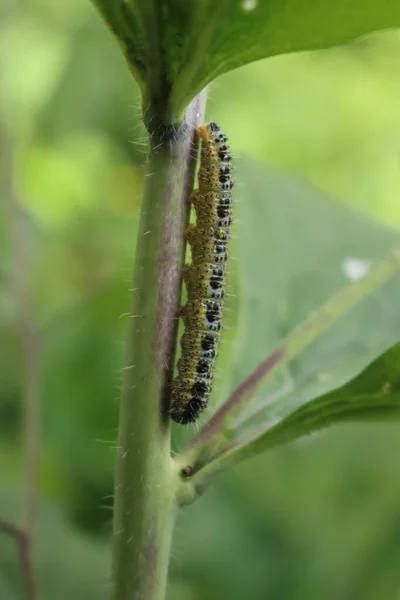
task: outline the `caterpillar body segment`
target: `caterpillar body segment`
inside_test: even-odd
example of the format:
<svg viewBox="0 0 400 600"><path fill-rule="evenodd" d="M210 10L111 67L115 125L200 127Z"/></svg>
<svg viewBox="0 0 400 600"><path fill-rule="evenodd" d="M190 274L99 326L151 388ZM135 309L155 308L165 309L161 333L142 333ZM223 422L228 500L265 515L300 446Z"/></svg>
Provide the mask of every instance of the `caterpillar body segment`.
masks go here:
<svg viewBox="0 0 400 600"><path fill-rule="evenodd" d="M196 214L196 223L188 225L185 236L191 248L192 262L184 267L183 277L187 290L187 303L178 310L184 324L184 332L180 340L181 354L177 364L177 374L172 382L170 416L177 423L185 424L195 421L201 412L207 405L212 388L213 375L222 324L223 308L226 280L226 265L229 249L230 230L232 222L232 191L233 184L231 160L227 138L215 123L199 126L197 132L202 142L200 167L198 176L199 188L193 191L190 198Z"/></svg>

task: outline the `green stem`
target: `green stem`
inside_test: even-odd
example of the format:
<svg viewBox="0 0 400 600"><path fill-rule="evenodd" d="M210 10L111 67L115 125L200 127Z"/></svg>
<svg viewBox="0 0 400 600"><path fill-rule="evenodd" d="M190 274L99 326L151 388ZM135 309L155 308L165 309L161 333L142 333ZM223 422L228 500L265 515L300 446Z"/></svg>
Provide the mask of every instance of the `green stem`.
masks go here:
<svg viewBox="0 0 400 600"><path fill-rule="evenodd" d="M151 136L142 206L133 279L132 307L128 322L128 335L116 460L112 600L163 600L165 593L175 503L174 498L177 481L176 468L170 456L170 431L166 390L171 377L177 329L176 311L179 299L181 272L184 255L184 232L189 210L188 197L193 185L196 157L194 149L194 132L204 108L204 99L198 96L187 111L187 131L182 128L180 136L157 138Z"/></svg>

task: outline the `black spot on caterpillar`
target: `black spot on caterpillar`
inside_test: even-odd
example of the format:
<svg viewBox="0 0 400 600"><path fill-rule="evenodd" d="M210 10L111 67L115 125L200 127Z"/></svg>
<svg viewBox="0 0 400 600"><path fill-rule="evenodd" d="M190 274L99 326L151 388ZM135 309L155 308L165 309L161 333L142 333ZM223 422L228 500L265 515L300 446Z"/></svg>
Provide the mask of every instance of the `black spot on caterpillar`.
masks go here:
<svg viewBox="0 0 400 600"><path fill-rule="evenodd" d="M177 423L185 424L195 421L199 414L206 406L211 392L214 366L217 353L222 319L226 274L226 265L232 218L232 195L231 190L233 186L231 159L226 137L214 122L197 128L197 132L202 141L201 158L199 173L199 189L192 192L191 198L196 214L196 224L187 226L186 239L191 246L192 263L184 267L183 276L187 289L187 304L180 309L180 315L184 322L185 329L181 339L181 355L177 365L177 375L172 382L170 416Z"/></svg>

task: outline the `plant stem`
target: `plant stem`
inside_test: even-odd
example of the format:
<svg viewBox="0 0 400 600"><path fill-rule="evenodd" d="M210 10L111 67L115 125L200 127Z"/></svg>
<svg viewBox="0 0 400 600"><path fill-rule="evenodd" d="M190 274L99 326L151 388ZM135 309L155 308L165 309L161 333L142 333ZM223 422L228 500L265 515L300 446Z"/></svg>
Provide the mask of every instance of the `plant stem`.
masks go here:
<svg viewBox="0 0 400 600"><path fill-rule="evenodd" d="M20 528L9 525L8 531L4 524L1 529L13 535L18 542L25 600L34 600L37 596L32 550L36 516L40 437L41 355L39 334L35 319L33 291L35 238L29 218L24 210L16 183L17 155L17 142L5 124L5 120L0 112L0 148L7 149L3 166L4 215L7 225L10 247L13 298L17 306L22 353L21 364L24 451L25 455L25 478L24 505Z"/></svg>
<svg viewBox="0 0 400 600"><path fill-rule="evenodd" d="M177 480L177 470L170 456L170 430L166 389L171 378L178 320L176 314L180 291L181 269L184 257L184 232L189 212L188 196L193 187L196 158L194 147L194 129L198 124L204 109L204 98L199 96L191 103L186 116L187 128L171 136L165 133L151 136L142 205L133 280L132 305L128 328L128 335L116 462L112 600L162 600L165 594Z"/></svg>

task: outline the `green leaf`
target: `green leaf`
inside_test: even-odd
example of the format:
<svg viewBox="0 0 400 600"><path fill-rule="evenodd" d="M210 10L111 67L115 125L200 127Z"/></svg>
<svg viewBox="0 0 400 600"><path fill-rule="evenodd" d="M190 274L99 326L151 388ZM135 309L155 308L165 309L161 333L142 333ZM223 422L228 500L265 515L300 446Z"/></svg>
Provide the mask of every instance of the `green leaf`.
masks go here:
<svg viewBox="0 0 400 600"><path fill-rule="evenodd" d="M352 381L333 391L305 404L239 451L242 457L256 454L283 443L290 442L300 437L317 431L325 427L344 421L365 421L369 420L380 421L397 420L400 416L400 344L397 344L377 359Z"/></svg>
<svg viewBox="0 0 400 600"><path fill-rule="evenodd" d="M218 440L221 427L226 430L226 434L230 430L229 436L235 433L236 427L231 425L235 417L242 412L248 405L258 388L270 378L278 370L301 355L308 346L318 339L352 309L363 301L370 294L377 290L389 280L399 274L400 266L400 245L375 266L359 281L348 285L331 299L311 314L296 330L280 343L234 391L213 417L208 424L205 433L206 438L210 438L210 431L214 431ZM262 411L257 412L245 421L257 420ZM267 399L265 403L268 407L271 399ZM201 442L203 433L198 436Z"/></svg>
<svg viewBox="0 0 400 600"><path fill-rule="evenodd" d="M230 388L234 388L290 334L316 310L330 300L358 275L357 270L366 270L400 242L399 234L352 212L297 179L276 171L267 171L245 162L238 171L237 178L241 184L237 189L238 244L236 250L240 260L238 266L240 312L235 355L231 371ZM304 352L289 363L258 392L254 408L268 405L269 419L282 417L282 404L278 398L286 397L285 411L295 409L304 402L346 382L375 358L400 339L400 316L395 299L400 293L400 274L387 283L339 320Z"/></svg>
<svg viewBox="0 0 400 600"><path fill-rule="evenodd" d="M348 287L358 270L367 270L400 243L399 233L351 212L297 179L244 162L237 170L236 209L238 222L235 227L237 240L232 252L238 257L238 327L229 373L224 373L231 394L228 407L225 403L192 441L182 457L183 464L195 464L199 469L221 452L227 452L254 438L254 426L260 434L308 401L344 384L400 338L400 316L395 299L400 295L400 273L393 268L385 285L372 286L373 293L364 298L363 286L367 279ZM278 359L280 368L272 372L265 369L263 384L247 396L234 422L229 419L237 388L269 356L273 356L280 348L283 354ZM337 311L334 296L342 290L346 302ZM308 325L303 331L297 327L304 322ZM356 304L352 298L352 289L356 294ZM318 320L315 327L313 313ZM287 349L284 340L290 340ZM324 307L321 313L315 312Z"/></svg>
<svg viewBox="0 0 400 600"><path fill-rule="evenodd" d="M395 0L367 0L361 4L358 0L300 0L220 0L216 3L212 0L171 0L167 2L152 0L93 0L118 39L132 69L150 102L163 112L165 118L176 119L192 97L219 75L247 63L270 56L295 51L322 48L347 42L370 32L400 26L400 4Z"/></svg>

